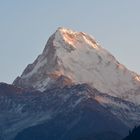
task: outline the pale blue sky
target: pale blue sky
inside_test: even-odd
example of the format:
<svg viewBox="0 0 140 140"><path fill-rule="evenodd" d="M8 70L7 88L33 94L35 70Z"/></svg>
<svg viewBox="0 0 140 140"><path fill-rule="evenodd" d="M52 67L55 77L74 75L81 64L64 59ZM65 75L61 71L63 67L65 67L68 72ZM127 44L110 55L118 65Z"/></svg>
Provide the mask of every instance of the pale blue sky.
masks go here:
<svg viewBox="0 0 140 140"><path fill-rule="evenodd" d="M74 30L81 31L88 33L95 37L98 42L105 48L111 52L120 62L124 64L130 69L139 73L140 73L140 7L140 0L0 0L0 81L11 83L18 75L20 75L27 64L32 63L35 58L41 53L48 38L58 27L62 26L74 29Z"/></svg>

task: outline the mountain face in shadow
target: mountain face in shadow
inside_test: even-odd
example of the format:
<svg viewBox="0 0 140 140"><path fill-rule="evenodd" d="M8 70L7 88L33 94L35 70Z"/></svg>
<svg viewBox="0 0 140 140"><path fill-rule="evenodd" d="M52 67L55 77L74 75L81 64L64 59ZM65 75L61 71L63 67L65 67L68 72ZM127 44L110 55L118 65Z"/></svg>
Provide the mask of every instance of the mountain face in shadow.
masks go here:
<svg viewBox="0 0 140 140"><path fill-rule="evenodd" d="M25 91L21 89L18 89L12 86L13 85L7 85L5 84L0 86L0 103L0 109L3 114L1 112L0 124L2 140L13 139L15 136L15 140L40 140L40 138L43 140L47 139L56 140L68 140L79 139L93 136L99 139L101 137L111 137L112 134L115 138L120 138L124 137L129 129L125 124L97 101L95 97L98 95L102 96L102 93L92 88L86 84L76 85L67 86L62 88L55 88L47 90L43 92L35 91ZM15 93L10 90L14 91L15 88Z"/></svg>

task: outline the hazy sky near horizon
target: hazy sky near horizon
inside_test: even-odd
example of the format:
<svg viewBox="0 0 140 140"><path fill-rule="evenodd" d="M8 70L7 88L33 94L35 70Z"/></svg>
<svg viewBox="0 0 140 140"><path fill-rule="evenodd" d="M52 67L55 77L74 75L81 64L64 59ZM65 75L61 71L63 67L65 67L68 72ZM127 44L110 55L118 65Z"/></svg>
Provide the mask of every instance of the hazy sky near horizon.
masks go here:
<svg viewBox="0 0 140 140"><path fill-rule="evenodd" d="M0 82L4 82L11 83L17 76L21 74L24 69L28 64L33 62L38 55L42 52L47 41L50 35L55 32L56 29L61 26L88 33L95 37L98 42L105 48L113 54L119 61L125 65L130 69L139 73L140 75L140 8L140 0L74 0L20 0L0 0Z"/></svg>

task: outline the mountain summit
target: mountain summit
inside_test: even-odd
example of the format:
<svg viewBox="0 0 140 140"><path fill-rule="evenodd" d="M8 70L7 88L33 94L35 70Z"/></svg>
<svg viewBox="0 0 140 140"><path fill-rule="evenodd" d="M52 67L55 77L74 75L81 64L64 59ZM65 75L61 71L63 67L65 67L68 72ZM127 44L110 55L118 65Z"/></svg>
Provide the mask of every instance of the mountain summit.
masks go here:
<svg viewBox="0 0 140 140"><path fill-rule="evenodd" d="M25 88L31 88L36 89L42 91L46 90L58 81L65 84L79 84L86 83L100 91L100 92L107 93L112 96L119 97L123 99L130 100L136 103L140 103L140 93L137 92L140 88L140 76L137 74L129 70L123 65L118 62L113 55L111 55L108 51L103 48L89 35L85 33L73 31L70 29L60 27L56 31L49 39L42 54L38 56L38 58L32 63L34 64L29 64L20 77L17 77L13 84Z"/></svg>

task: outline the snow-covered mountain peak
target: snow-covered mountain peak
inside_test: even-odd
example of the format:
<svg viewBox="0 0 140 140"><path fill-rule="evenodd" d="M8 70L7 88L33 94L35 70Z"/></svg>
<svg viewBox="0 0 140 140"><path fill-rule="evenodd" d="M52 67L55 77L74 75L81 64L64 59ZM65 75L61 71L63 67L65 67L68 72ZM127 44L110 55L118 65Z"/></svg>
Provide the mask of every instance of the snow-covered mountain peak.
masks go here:
<svg viewBox="0 0 140 140"><path fill-rule="evenodd" d="M120 97L124 99L130 99L137 102L140 101L140 93L138 93L140 86L140 77L135 73L130 71L123 65L118 62L108 51L103 48L89 35L85 33L73 31L70 29L60 27L56 31L49 39L42 54L38 56L34 63L27 66L22 75L15 80L13 84L23 87L29 87L37 89L42 90L42 91L49 87L57 81L61 82L60 81L60 76L67 77L71 83L79 84L84 83L88 83L88 84L102 92L110 94L110 95Z"/></svg>
<svg viewBox="0 0 140 140"><path fill-rule="evenodd" d="M95 49L99 49L99 47L96 42L94 38L93 40L93 37L91 37L85 33L83 32L77 32L70 29L65 28L61 27L59 28L58 28L55 34L54 46L55 45L57 46L60 42L63 43L65 42L68 46L69 44L69 47L75 49L73 48L80 47L87 47L87 46L88 45L88 47L92 47ZM62 46L62 45L63 44L59 45ZM84 44L88 44L86 45Z"/></svg>

